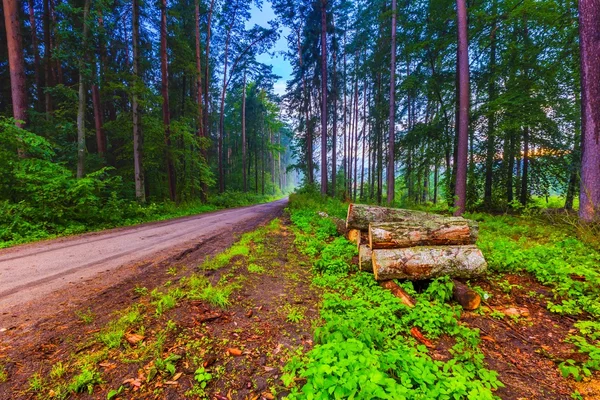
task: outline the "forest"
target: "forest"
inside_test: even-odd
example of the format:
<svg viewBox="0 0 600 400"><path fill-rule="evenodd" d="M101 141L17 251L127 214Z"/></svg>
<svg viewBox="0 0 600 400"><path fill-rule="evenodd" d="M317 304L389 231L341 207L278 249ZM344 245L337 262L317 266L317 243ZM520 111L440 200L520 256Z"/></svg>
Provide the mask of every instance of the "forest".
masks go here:
<svg viewBox="0 0 600 400"><path fill-rule="evenodd" d="M600 399L600 2L596 0L160 0L1 0L0 35L0 398L55 399L83 398L294 399Z"/></svg>
<svg viewBox="0 0 600 400"><path fill-rule="evenodd" d="M182 1L157 3L108 1L3 0L3 29L7 40L0 42L0 112L2 116L2 214L13 216L12 231L2 234L9 241L30 225L65 227L71 222L52 220L50 209L90 202L90 207L103 208L124 201L130 209L151 202L207 202L210 197L227 191L274 195L288 191L299 182L320 185L322 194L368 202L410 205L446 203L458 209L503 211L551 204L571 211L582 199L581 220L593 220L598 203L598 103L597 71L593 62L598 43L579 40L585 21L576 1L419 1L398 4L394 1L272 1L276 18L262 26L249 24L252 8L260 10L261 1ZM257 61L257 55L271 52L279 39L287 41L285 56L293 68L284 96L275 95L273 88L278 78L270 65ZM597 31L593 4L589 12L589 38ZM580 49L585 47L590 63L580 59ZM85 215L68 217L85 222ZM20 229L13 220L23 220Z"/></svg>

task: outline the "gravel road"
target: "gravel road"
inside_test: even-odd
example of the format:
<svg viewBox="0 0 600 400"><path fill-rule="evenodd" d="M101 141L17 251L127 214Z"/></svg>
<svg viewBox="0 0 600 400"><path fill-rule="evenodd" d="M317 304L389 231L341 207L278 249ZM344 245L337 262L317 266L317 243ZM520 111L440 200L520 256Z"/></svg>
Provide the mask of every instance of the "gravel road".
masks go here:
<svg viewBox="0 0 600 400"><path fill-rule="evenodd" d="M103 273L107 274L115 273L121 266L141 263L146 260L159 261L189 250L239 225L251 228L270 219L287 205L287 198L274 202L246 207L219 211L171 220L140 225L36 243L0 250L0 311L31 302L43 302L45 297L53 292L89 279Z"/></svg>

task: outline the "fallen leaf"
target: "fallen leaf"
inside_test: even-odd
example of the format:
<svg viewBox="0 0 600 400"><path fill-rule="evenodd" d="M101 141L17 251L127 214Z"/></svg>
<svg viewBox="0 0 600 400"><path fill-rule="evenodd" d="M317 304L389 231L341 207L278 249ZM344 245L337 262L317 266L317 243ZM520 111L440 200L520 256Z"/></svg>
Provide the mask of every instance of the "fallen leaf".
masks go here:
<svg viewBox="0 0 600 400"><path fill-rule="evenodd" d="M235 356L240 356L242 355L242 351L240 349L234 348L228 348L227 351L230 355Z"/></svg>
<svg viewBox="0 0 600 400"><path fill-rule="evenodd" d="M481 339L491 342L496 342L496 341L493 337L484 335L485 336L481 336Z"/></svg>
<svg viewBox="0 0 600 400"><path fill-rule="evenodd" d="M180 373L175 374L172 379L172 381L176 381L182 376L182 372L178 372Z"/></svg>
<svg viewBox="0 0 600 400"><path fill-rule="evenodd" d="M130 378L123 381L123 384L127 384L128 383L133 386L136 387L141 387L142 383L137 379L133 378Z"/></svg>
<svg viewBox="0 0 600 400"><path fill-rule="evenodd" d="M115 363L105 362L101 362L103 363L99 363L99 367L100 366L108 370L110 370L116 368L116 364Z"/></svg>
<svg viewBox="0 0 600 400"><path fill-rule="evenodd" d="M265 399L270 400L274 400L275 398L272 394L268 392L264 392L263 394L262 392L262 397Z"/></svg>
<svg viewBox="0 0 600 400"><path fill-rule="evenodd" d="M276 368L265 366L264 369L266 372L269 372L274 370Z"/></svg>
<svg viewBox="0 0 600 400"><path fill-rule="evenodd" d="M165 381L164 384L167 385L178 385L178 382L172 381Z"/></svg>
<svg viewBox="0 0 600 400"><path fill-rule="evenodd" d="M246 313L246 317L248 318L252 317L253 313L253 310L251 309Z"/></svg>
<svg viewBox="0 0 600 400"><path fill-rule="evenodd" d="M130 344L135 345L141 341L145 338L143 335L129 333L125 333L125 338Z"/></svg>

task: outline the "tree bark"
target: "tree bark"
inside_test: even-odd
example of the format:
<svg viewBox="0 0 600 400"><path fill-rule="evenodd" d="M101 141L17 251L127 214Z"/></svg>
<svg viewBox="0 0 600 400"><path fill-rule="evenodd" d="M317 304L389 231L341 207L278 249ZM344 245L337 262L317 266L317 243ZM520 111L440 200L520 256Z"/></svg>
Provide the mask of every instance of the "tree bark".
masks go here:
<svg viewBox="0 0 600 400"><path fill-rule="evenodd" d="M26 114L27 108L27 93L25 71L25 65L23 55L23 48L21 30L19 16L18 0L3 0L3 6L8 52L10 75L13 116L17 122L17 126L23 127L27 118Z"/></svg>
<svg viewBox="0 0 600 400"><path fill-rule="evenodd" d="M327 0L320 0L321 10L321 195L327 195L327 172L327 41L326 37L327 31L327 16L326 14Z"/></svg>
<svg viewBox="0 0 600 400"><path fill-rule="evenodd" d="M337 122L338 114L337 105L338 99L337 74L337 50L334 44L333 51L333 74L332 81L333 103L333 120L332 143L332 173L331 177L332 181L331 188L331 193L332 197L336 197L336 178L337 170L336 172L337 164ZM333 28L334 34L334 43L338 44L335 40L335 27Z"/></svg>
<svg viewBox="0 0 600 400"><path fill-rule="evenodd" d="M392 17L391 50L390 84L389 125L388 159L387 174L387 204L391 206L393 204L395 195L395 164L394 155L395 133L395 90L396 46L396 0L392 0Z"/></svg>
<svg viewBox="0 0 600 400"><path fill-rule="evenodd" d="M37 34L37 26L35 17L34 2L33 0L28 0L28 4L29 18L31 29L32 44L34 56L34 61L35 65L34 68L36 88L37 105L37 109L41 111L44 107L43 108L44 99L40 68L41 64L39 50L39 46Z"/></svg>
<svg viewBox="0 0 600 400"><path fill-rule="evenodd" d="M392 280L388 280L380 282L380 286L390 291L395 297L399 298L402 303L411 308L415 306L416 302L409 294Z"/></svg>
<svg viewBox="0 0 600 400"><path fill-rule="evenodd" d="M93 84L91 87L92 94L92 98L94 113L94 117L96 136L97 150L99 155L103 156L106 151L106 142L103 130L102 106L101 103L99 89L97 84Z"/></svg>
<svg viewBox="0 0 600 400"><path fill-rule="evenodd" d="M145 203L145 184L142 158L142 151L143 147L142 143L143 139L141 128L141 118L137 90L134 85L132 100L133 130L134 170L136 199L140 202ZM140 69L139 50L139 0L133 0L132 9L132 25L133 59L133 73L135 83L139 80Z"/></svg>
<svg viewBox="0 0 600 400"><path fill-rule="evenodd" d="M478 227L476 222L459 217L447 217L438 219L430 220L419 217L413 218L399 222L379 223L371 223L368 231L369 237L369 245L372 249L393 248L401 248L428 245L460 245L473 244L476 242L478 234Z"/></svg>
<svg viewBox="0 0 600 400"><path fill-rule="evenodd" d="M579 0L579 10L581 69L581 84L582 94L581 98L582 120L582 151L579 219L584 222L596 221L600 219L599 209L600 205L600 64L597 59L600 52L600 2L596 0Z"/></svg>
<svg viewBox="0 0 600 400"><path fill-rule="evenodd" d="M481 302L481 298L479 294L461 282L456 280L453 280L454 285L453 290L453 299L462 306L463 309L468 310L474 310L478 308Z"/></svg>
<svg viewBox="0 0 600 400"><path fill-rule="evenodd" d="M521 184L520 197L520 201L522 205L526 205L529 196L528 185L529 158L529 127L525 127L523 135L524 146L523 157L523 164Z"/></svg>
<svg viewBox="0 0 600 400"><path fill-rule="evenodd" d="M359 269L362 271L371 272L373 271L372 260L372 252L370 248L365 244L361 244L359 247Z"/></svg>
<svg viewBox="0 0 600 400"><path fill-rule="evenodd" d="M495 113L493 109L488 111L488 130L486 146L485 182L484 185L484 205L489 209L492 205L493 171L493 166L495 154ZM489 102L493 102L496 98L495 74L496 66L496 35L497 21L495 17L492 27L492 31L490 37L490 75L488 83L489 90L488 95ZM496 1L494 1L492 11L495 15L497 11Z"/></svg>
<svg viewBox="0 0 600 400"><path fill-rule="evenodd" d="M197 83L196 92L197 114L197 132L199 138L206 138L206 132L204 128L203 101L202 78L201 55L200 28L200 23L199 0L195 0L195 43L196 63ZM202 181L201 184L201 198L204 203L207 200L208 188L206 183ZM208 153L204 143L200 152L201 156L208 165Z"/></svg>
<svg viewBox="0 0 600 400"><path fill-rule="evenodd" d="M161 88L163 100L162 110L163 118L164 132L165 150L170 200L176 201L176 180L175 171L172 158L171 150L170 121L168 74L167 45L167 0L162 0L161 5L161 30L160 34L161 40L160 46L161 60L161 79L162 83Z"/></svg>
<svg viewBox="0 0 600 400"><path fill-rule="evenodd" d="M206 137L210 137L209 120L210 84L209 86L210 70L210 55L211 33L211 29L212 17L214 9L214 4L215 0L211 0L207 20L206 54L205 58L204 95L204 133ZM208 156L206 160L208 164Z"/></svg>
<svg viewBox="0 0 600 400"><path fill-rule="evenodd" d="M83 178L85 171L85 155L86 151L85 140L85 119L86 97L87 91L85 87L86 79L85 71L87 54L87 42L89 30L89 22L88 24L90 5L91 0L85 0L83 12L83 49L84 55L81 56L79 63L79 79L78 102L77 125L77 153L78 157L77 168L77 178Z"/></svg>
<svg viewBox="0 0 600 400"><path fill-rule="evenodd" d="M358 229L362 231L368 231L370 222L385 223L403 221L407 219L412 220L443 220L448 218L441 215L418 211L394 208L390 208L372 205L356 204L353 203L349 205L347 216L347 225L348 229Z"/></svg>
<svg viewBox="0 0 600 400"><path fill-rule="evenodd" d="M468 138L469 116L469 61L468 56L467 17L466 0L457 0L458 40L457 59L458 101L457 120L457 149L456 170L455 192L456 198L455 209L454 216L460 216L465 212L466 204L467 176Z"/></svg>
<svg viewBox="0 0 600 400"><path fill-rule="evenodd" d="M242 160L243 182L243 188L244 192L247 192L247 175L245 166L246 164L246 71L244 71L243 83L242 96L242 130Z"/></svg>
<svg viewBox="0 0 600 400"><path fill-rule="evenodd" d="M479 275L486 270L487 265L481 251L475 246L470 245L466 246L440 246L430 247L424 246L399 249L379 249L373 250L373 268L376 280L404 279L415 280L429 279L446 275L454 277L469 278Z"/></svg>

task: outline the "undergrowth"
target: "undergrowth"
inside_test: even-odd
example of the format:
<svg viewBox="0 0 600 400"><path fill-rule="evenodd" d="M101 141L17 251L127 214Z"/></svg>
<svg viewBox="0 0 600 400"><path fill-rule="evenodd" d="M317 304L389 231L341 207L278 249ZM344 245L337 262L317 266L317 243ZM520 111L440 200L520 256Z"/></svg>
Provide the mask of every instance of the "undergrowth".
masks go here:
<svg viewBox="0 0 600 400"><path fill-rule="evenodd" d="M485 214L473 214L469 217L480 221L480 235L478 243L484 254L490 268L493 272L530 273L541 283L551 288L553 297L547 300L547 307L549 311L563 315L571 315L583 320L575 324L578 334L568 336L567 340L575 345L579 351L588 356L586 361L580 362L568 359L558 365L564 376L572 376L577 380L590 375L592 370L600 370L600 325L597 321L600 317L600 252L593 247L593 243L587 243L577 238L578 230L571 225L549 221L539 216L492 216Z"/></svg>
<svg viewBox="0 0 600 400"><path fill-rule="evenodd" d="M314 283L326 291L320 313L323 322L315 331L315 347L306 354L300 354L288 361L282 381L291 389L289 399L315 399L346 398L369 399L436 398L465 398L494 399L493 391L502 385L495 372L485 368L482 352L478 349L479 333L458 323L461 310L446 303L451 294L452 284L448 279L436 279L424 293L417 294L409 282L402 285L417 299L417 306L410 309L376 283L371 274L356 271L352 258L356 253L356 246L336 235L335 225L330 218L319 216L319 211L344 219L346 210L343 204L330 199L325 200L312 193L301 193L290 196L290 217L295 226L296 244L299 250L313 259ZM412 327L418 327L430 338L451 337L454 343L450 350L452 358L445 362L433 359L428 348L413 339L410 332Z"/></svg>

